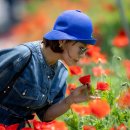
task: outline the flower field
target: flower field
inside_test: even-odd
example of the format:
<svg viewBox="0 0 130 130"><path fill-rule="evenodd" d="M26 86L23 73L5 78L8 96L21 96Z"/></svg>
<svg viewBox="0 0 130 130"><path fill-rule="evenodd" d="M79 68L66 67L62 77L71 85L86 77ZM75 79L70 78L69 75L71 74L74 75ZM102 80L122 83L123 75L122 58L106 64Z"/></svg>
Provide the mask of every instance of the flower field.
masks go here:
<svg viewBox="0 0 130 130"><path fill-rule="evenodd" d="M86 0L43 0L30 0L26 6L28 13L22 21L18 24L14 26L10 29L10 34L8 37L0 39L0 48L5 48L13 46L28 41L37 40L41 40L44 33L51 29L56 18L61 11L68 9L77 9L81 10L90 16L93 22L94 30L94 36L97 40L96 46L88 45L87 47L86 56L80 60L79 64L75 66L68 67L69 75L68 80L67 78L68 86L66 92L66 97L77 87L90 82L91 86L90 93L97 96L102 98L78 104L73 104L70 110L60 117L53 121L48 123L40 122L37 116L35 116L35 119L30 121L32 128L26 127L21 130L130 130L130 34L130 16L129 12L130 2L129 0L122 1L121 7L119 1L105 0L107 1L99 0L101 1L95 0L90 1ZM18 128L18 124L11 126L5 126L0 123L0 130L14 130ZM123 14L121 9L121 8L124 8ZM126 28L126 24L128 28Z"/></svg>

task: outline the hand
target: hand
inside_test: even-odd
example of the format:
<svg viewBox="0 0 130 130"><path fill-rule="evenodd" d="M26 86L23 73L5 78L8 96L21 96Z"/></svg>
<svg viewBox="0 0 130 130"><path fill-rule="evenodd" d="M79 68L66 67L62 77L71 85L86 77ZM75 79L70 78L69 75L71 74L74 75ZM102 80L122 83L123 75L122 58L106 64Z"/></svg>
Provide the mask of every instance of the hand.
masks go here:
<svg viewBox="0 0 130 130"><path fill-rule="evenodd" d="M96 99L101 97L98 97L91 95L91 87L88 83L87 85L84 85L79 87L74 90L73 91L68 98L68 102L72 104L73 103L80 103L86 101Z"/></svg>

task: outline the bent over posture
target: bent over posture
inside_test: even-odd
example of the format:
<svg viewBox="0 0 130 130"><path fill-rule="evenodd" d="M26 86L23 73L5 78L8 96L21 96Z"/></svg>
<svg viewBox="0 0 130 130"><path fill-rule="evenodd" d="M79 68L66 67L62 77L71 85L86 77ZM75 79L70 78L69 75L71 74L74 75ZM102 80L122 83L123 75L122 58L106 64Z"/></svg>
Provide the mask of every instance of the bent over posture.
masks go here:
<svg viewBox="0 0 130 130"><path fill-rule="evenodd" d="M88 91L89 84L81 86L75 89L69 96L65 98L65 93L67 85L66 83L66 79L68 75L68 71L62 61L63 61L68 65L76 65L80 58L84 56L86 49L86 44L95 44L96 40L92 36L93 29L91 20L87 15L82 12L78 10L67 10L60 14L57 19L52 30L43 36L43 40L39 41L29 42L22 45L19 45L13 48L5 49L0 51L0 123L7 125L15 124L16 123L20 123L20 128L24 127L24 121L32 118L31 114L36 113L41 121L50 121L61 115L67 111L72 103L78 103L86 101L88 99L93 99L96 98L90 95L86 95L86 91Z"/></svg>

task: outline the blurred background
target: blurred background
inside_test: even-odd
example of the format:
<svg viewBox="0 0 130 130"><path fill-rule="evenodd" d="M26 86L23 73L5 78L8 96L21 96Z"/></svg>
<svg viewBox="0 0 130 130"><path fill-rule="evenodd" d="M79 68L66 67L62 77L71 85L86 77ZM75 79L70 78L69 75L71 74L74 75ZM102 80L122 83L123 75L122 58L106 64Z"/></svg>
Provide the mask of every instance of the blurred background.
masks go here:
<svg viewBox="0 0 130 130"><path fill-rule="evenodd" d="M97 38L97 46L100 46L102 52L106 54L108 58L110 58L114 55L118 55L124 58L130 58L130 52L129 54L130 46L130 41L129 43L130 35L130 1L128 0L92 0L0 0L0 49L15 46L15 45L30 41L37 40L41 40L44 34L50 30L51 30L56 19L59 14L63 11L67 9L78 9L84 12L91 17L93 23L94 29L94 37Z"/></svg>

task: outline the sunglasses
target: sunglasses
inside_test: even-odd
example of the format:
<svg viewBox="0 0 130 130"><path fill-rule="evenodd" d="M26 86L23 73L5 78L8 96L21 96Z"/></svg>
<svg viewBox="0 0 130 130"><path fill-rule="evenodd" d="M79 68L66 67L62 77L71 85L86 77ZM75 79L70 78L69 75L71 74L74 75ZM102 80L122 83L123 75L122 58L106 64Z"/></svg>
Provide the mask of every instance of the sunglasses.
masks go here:
<svg viewBox="0 0 130 130"><path fill-rule="evenodd" d="M87 48L82 47L78 48L80 49L79 54L81 55L85 53L87 49Z"/></svg>

